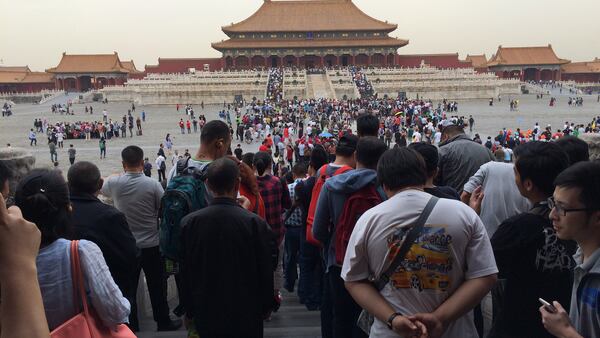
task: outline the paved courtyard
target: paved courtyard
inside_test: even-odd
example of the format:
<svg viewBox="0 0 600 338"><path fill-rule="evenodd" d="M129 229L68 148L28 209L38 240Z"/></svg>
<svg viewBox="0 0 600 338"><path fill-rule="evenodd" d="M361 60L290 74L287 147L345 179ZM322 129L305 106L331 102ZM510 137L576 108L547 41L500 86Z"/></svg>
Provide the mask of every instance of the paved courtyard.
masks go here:
<svg viewBox="0 0 600 338"><path fill-rule="evenodd" d="M478 100L460 101L458 115L473 115L476 121L474 132L480 133L483 138L496 135L501 128L505 127L515 129L519 127L524 130L531 128L537 121L542 127L550 123L554 130L561 129L565 121L587 124L595 116L600 115L600 104L595 96L584 96L584 107L568 107L568 95L558 96L558 103L553 107L549 107L549 98L545 96L543 100L537 100L535 95L522 95L515 97L521 102L518 111L509 111L509 97L503 97L501 102L496 102L490 107L487 100ZM124 138L113 138L107 142L107 159L99 160L98 140L65 140L64 149L58 150L59 168L64 170L68 169L67 147L72 143L77 151L77 160L85 160L95 162L100 168L104 176L121 172L120 152L125 146L134 144L143 148L147 157L153 162L159 145L164 140L167 133L172 135L175 149L183 153L187 148L194 154L199 144L200 134L196 133L181 135L178 125L179 118L187 118L182 108L178 114L174 106L137 106L135 116L139 115L143 109L148 117L143 125L143 135ZM120 120L130 107L129 103L111 103L107 104L93 103L94 115L84 114L84 105L73 104L74 116L69 116L51 113L50 104L38 105L22 104L13 106L14 116L7 118L0 118L0 145L4 146L8 143L15 147L29 148L36 157L38 166L52 166L45 135L38 135L38 147L29 147L28 132L35 118L45 118L51 123L62 121L96 121L102 119L102 110L106 109L111 119ZM196 115L203 114L210 120L218 118L218 112L223 106L206 106L203 111L196 105ZM243 144L244 151L257 151L259 143L249 145Z"/></svg>

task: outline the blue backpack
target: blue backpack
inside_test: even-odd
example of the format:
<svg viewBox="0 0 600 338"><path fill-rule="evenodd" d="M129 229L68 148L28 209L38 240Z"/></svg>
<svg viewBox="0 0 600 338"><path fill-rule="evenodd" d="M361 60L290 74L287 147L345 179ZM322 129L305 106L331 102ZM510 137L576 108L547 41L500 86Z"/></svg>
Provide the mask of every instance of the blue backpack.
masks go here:
<svg viewBox="0 0 600 338"><path fill-rule="evenodd" d="M181 254L180 250L181 232L181 221L184 217L193 212L202 209L208 205L208 192L205 183L205 176L208 165L201 168L188 167L189 158L180 160L177 164L177 175L171 179L162 198L159 213L159 241L161 254L166 258L176 262L180 260Z"/></svg>

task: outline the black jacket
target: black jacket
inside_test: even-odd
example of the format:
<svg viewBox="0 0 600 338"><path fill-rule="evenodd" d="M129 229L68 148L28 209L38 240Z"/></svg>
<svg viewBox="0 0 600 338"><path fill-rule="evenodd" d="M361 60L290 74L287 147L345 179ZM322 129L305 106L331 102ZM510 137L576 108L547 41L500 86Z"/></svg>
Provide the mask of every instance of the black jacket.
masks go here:
<svg viewBox="0 0 600 338"><path fill-rule="evenodd" d="M254 338L263 336L263 318L272 309L274 294L273 274L271 254L272 233L265 221L258 216L238 206L236 200L225 198L215 198L209 206L185 217L182 221L182 252L184 257L181 266L181 271L183 288L181 299L189 317L193 317L195 325L200 337L226 336Z"/></svg>
<svg viewBox="0 0 600 338"><path fill-rule="evenodd" d="M494 309L495 317L493 333L516 338L543 337L554 337L543 328L539 310L539 298L552 301L557 301L563 304L570 304L572 284L572 273L575 263L572 257L576 250L576 242L559 240L548 216L550 212L546 204L537 204L528 212L513 216L502 223L491 239L492 246L499 271L499 278L506 279L506 286L497 311Z"/></svg>
<svg viewBox="0 0 600 338"><path fill-rule="evenodd" d="M135 297L135 295L131 295L132 285L135 281L136 257L137 253L136 242L128 225L125 215L112 206L103 203L93 195L77 194L71 194L71 200L73 211L73 218L74 234L76 238L89 240L98 245L102 252L108 267L114 280L126 298Z"/></svg>

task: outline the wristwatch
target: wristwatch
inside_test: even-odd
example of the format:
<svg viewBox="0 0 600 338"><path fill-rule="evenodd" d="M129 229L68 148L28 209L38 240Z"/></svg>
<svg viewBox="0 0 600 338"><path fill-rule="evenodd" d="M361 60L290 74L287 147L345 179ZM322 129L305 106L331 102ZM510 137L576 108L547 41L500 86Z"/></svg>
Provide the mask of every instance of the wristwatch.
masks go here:
<svg viewBox="0 0 600 338"><path fill-rule="evenodd" d="M389 317L386 323L389 329L392 330L393 328L393 320L398 316L402 316L402 314L398 312L395 312Z"/></svg>

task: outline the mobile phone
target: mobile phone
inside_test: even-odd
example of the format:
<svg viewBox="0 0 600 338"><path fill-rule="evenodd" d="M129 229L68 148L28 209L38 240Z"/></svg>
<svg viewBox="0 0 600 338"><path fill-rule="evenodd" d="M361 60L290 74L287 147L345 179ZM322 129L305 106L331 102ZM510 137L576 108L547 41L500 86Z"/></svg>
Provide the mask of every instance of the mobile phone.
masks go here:
<svg viewBox="0 0 600 338"><path fill-rule="evenodd" d="M539 298L540 303L543 305L546 310L552 313L556 313L557 311L557 309L551 304L545 300L541 298Z"/></svg>

